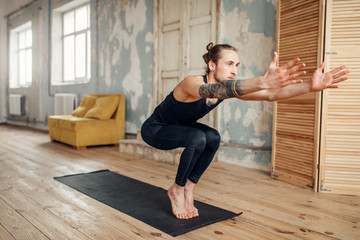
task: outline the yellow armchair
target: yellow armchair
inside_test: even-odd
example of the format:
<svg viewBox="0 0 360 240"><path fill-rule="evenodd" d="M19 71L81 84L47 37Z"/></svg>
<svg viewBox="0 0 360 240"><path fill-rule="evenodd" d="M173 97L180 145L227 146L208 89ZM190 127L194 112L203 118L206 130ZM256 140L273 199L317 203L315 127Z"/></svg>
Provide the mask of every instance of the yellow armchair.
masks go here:
<svg viewBox="0 0 360 240"><path fill-rule="evenodd" d="M85 96L84 97L79 107L74 111L72 115L56 115L48 117L49 133L51 141L59 141L73 146L77 149L86 149L87 146L102 145L108 145L113 144L118 145L120 139L125 139L125 94L93 94Z"/></svg>

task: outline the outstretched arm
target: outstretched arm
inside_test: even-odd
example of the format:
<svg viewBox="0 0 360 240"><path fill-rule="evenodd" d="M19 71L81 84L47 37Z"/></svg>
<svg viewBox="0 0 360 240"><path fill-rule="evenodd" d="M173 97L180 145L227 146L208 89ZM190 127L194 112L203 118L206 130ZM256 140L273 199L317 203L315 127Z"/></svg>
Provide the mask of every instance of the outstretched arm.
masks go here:
<svg viewBox="0 0 360 240"><path fill-rule="evenodd" d="M326 63L324 61L321 66L315 71L310 81L305 82L295 85L291 85L275 90L266 90L260 91L250 94L245 95L238 98L245 100L260 100L273 101L282 100L290 98L311 92L321 91L328 88L339 88L336 84L349 79L343 76L351 72L348 70L342 71L347 67L341 66L336 68L329 72L325 73L322 72L324 68Z"/></svg>
<svg viewBox="0 0 360 240"><path fill-rule="evenodd" d="M280 67L275 67L278 59L278 54L275 52L272 60L265 75L263 76L245 80L225 80L219 83L215 84L203 84L198 88L198 93L201 98L216 98L223 99L236 97L239 98L244 95L251 93L256 92L263 90L274 90L288 86L301 83L302 81L299 77L305 74L305 71L298 71L306 65L304 64L295 65L301 60L298 58L294 59L286 64Z"/></svg>

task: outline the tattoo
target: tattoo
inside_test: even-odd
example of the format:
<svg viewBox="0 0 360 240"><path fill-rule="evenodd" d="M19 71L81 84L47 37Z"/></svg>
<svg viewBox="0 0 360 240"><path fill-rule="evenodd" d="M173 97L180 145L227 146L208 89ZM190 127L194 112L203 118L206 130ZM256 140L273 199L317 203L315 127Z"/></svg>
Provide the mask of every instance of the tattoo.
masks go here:
<svg viewBox="0 0 360 240"><path fill-rule="evenodd" d="M205 84L201 85L199 89L199 93L200 97L205 98L213 98L224 99L236 97L239 97L245 94L244 91L243 87L241 83L241 80L225 80L220 83L214 84Z"/></svg>

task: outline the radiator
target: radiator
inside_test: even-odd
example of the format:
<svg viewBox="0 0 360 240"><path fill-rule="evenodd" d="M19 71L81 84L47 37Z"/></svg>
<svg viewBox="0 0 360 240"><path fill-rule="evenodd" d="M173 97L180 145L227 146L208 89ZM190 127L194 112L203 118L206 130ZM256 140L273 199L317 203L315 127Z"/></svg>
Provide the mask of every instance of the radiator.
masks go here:
<svg viewBox="0 0 360 240"><path fill-rule="evenodd" d="M57 115L71 115L72 111L76 108L77 104L77 96L76 94L66 93L57 93L59 94L55 94L54 109L54 114Z"/></svg>
<svg viewBox="0 0 360 240"><path fill-rule="evenodd" d="M9 97L9 114L11 115L15 115L20 116L25 115L25 96L21 94L10 94Z"/></svg>

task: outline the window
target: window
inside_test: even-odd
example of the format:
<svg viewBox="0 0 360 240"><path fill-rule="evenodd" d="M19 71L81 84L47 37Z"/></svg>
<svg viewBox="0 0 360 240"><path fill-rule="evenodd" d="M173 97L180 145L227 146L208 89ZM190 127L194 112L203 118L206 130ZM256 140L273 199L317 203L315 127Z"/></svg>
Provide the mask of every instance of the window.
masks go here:
<svg viewBox="0 0 360 240"><path fill-rule="evenodd" d="M31 22L28 22L10 31L10 49L10 77L9 82L10 88L29 87L32 82L32 35Z"/></svg>
<svg viewBox="0 0 360 240"><path fill-rule="evenodd" d="M90 5L88 0L74 0L53 10L52 17L52 40L51 81L53 85L63 85L85 83L89 81L91 76L91 58L90 54L91 50L90 10Z"/></svg>
<svg viewBox="0 0 360 240"><path fill-rule="evenodd" d="M65 12L63 15L63 77L65 82L70 81L82 80L90 78L90 39L89 8L88 4L77 8L71 11Z"/></svg>

